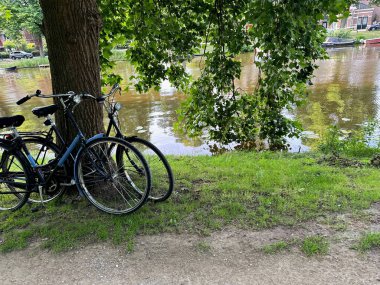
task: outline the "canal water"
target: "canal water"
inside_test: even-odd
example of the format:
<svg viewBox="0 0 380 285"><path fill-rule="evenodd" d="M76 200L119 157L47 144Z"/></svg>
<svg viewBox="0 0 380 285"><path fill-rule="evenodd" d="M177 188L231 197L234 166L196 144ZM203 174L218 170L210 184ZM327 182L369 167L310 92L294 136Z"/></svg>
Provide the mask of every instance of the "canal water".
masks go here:
<svg viewBox="0 0 380 285"><path fill-rule="evenodd" d="M315 73L313 85L309 87L308 94L304 104L289 115L299 120L304 128L303 136L299 139L289 139L291 150L295 152L308 150L316 145L319 137L330 125L337 124L341 129L352 130L371 119L380 119L380 47L348 47L328 50L331 59L318 62L319 68ZM176 111L185 97L167 82L162 82L160 92L152 91L146 94L139 94L131 87L128 92L122 92L122 96L117 99L123 106L120 115L122 127L126 134L135 134L149 140L155 144L167 154L184 154L188 155L211 154L206 140L200 139L192 139L174 130L173 125L177 120ZM21 106L17 106L14 102L28 94L33 94L37 88L47 94L51 93L49 69L21 69L15 72L0 72L0 116L7 116L17 114L23 114L27 119L22 128L26 130L40 130L44 128L41 120L33 116L30 110L34 107L49 104L46 100L34 98ZM253 54L248 53L240 56L243 65L242 76L236 85L245 90L252 90L257 79L257 70L253 63ZM124 62L119 62L115 71L127 79L133 72L132 67ZM196 77L200 72L200 58L196 58L186 66L189 73Z"/></svg>

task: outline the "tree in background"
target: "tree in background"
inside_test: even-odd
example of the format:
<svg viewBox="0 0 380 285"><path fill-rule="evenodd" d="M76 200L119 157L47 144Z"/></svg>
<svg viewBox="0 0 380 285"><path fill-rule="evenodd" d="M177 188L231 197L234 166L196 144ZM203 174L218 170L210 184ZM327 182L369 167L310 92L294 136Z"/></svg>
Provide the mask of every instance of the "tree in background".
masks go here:
<svg viewBox="0 0 380 285"><path fill-rule="evenodd" d="M238 0L158 1L142 0L138 1L120 0L116 1L102 0L100 5L103 17L104 26L101 34L102 60L109 66L113 66L109 59L115 43L126 42L130 43L127 55L136 68L137 74L131 78L135 83L137 90L144 91L153 86L158 86L162 79L168 79L177 87L181 88L189 95L187 100L180 111L180 126L191 135L198 136L206 133L210 139L223 143L238 142L243 143L266 139L272 149L284 148L287 136L298 136L300 129L299 124L283 114L285 109L291 110L306 98L306 85L311 79L316 66L315 60L326 58L326 53L321 45L325 38L325 30L319 23L327 13L331 22L336 21L337 15L347 13L349 6L355 1L343 0L303 1L275 0ZM252 46L256 52L256 64L260 70L258 81L254 91L250 92L236 88L235 82L240 76L242 66L236 56L247 46ZM200 78L190 81L181 62L198 53L202 44L211 48L204 50L204 64Z"/></svg>
<svg viewBox="0 0 380 285"><path fill-rule="evenodd" d="M34 36L37 42L41 56L44 56L42 36L42 13L39 4L38 0L1 0L3 8L7 12L7 17L2 18L0 21L0 28L4 31L8 38L10 38L15 41L17 46L18 41L20 45L23 38L23 32L27 32Z"/></svg>
<svg viewBox="0 0 380 285"><path fill-rule="evenodd" d="M330 21L336 21L336 15L344 13L354 1L348 0L322 0L318 1L284 0L177 0L169 1L131 0L39 0L44 15L42 27L47 41L52 78L53 92L58 93L70 91L88 92L99 96L101 87L100 70L106 75L113 65L111 58L113 46L128 43L127 57L135 67L136 75L130 78L139 91L145 91L152 87L158 88L161 81L166 79L189 95L180 112L180 124L190 135L201 135L207 132L209 138L223 143L236 142L250 142L258 139L267 140L272 149L284 148L286 136L298 136L300 125L283 115L284 110L293 108L305 98L306 84L311 80L316 60L325 58L326 54L321 45L325 38L325 31L319 23L328 13ZM260 70L258 81L253 92L236 88L235 81L240 77L241 65L236 56L247 46L253 46L256 54L256 64ZM86 102L78 108L76 115L86 133L90 135L103 129L101 107L92 102ZM200 78L192 79L186 74L183 63L206 46L211 48L204 49L204 61ZM57 122L69 138L72 134L63 118L62 114L58 114ZM104 84L122 80L118 75L103 77Z"/></svg>
<svg viewBox="0 0 380 285"><path fill-rule="evenodd" d="M16 43L10 40L6 40L3 44L3 46L5 49L10 51L16 47Z"/></svg>

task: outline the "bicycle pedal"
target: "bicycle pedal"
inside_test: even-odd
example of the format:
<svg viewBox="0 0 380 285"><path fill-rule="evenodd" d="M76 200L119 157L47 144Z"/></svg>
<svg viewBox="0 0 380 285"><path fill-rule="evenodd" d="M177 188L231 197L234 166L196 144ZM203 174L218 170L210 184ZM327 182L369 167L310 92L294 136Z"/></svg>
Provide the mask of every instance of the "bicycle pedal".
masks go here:
<svg viewBox="0 0 380 285"><path fill-rule="evenodd" d="M61 186L71 186L76 185L75 180L73 179L68 183L60 183Z"/></svg>

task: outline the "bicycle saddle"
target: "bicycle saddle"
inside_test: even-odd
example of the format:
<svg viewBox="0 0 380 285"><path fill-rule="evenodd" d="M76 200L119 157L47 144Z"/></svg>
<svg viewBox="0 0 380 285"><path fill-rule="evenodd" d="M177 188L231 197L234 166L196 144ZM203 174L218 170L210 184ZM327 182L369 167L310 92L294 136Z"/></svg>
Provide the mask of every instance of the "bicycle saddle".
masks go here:
<svg viewBox="0 0 380 285"><path fill-rule="evenodd" d="M51 115L55 113L59 108L60 107L56 104L52 104L54 105L51 105L43 107L37 107L32 109L32 113L38 117L46 117L47 115Z"/></svg>
<svg viewBox="0 0 380 285"><path fill-rule="evenodd" d="M15 115L17 116L5 117L1 117L0 120L0 128L5 128L13 126L14 127L18 127L22 125L22 124L25 120L24 116L20 115Z"/></svg>

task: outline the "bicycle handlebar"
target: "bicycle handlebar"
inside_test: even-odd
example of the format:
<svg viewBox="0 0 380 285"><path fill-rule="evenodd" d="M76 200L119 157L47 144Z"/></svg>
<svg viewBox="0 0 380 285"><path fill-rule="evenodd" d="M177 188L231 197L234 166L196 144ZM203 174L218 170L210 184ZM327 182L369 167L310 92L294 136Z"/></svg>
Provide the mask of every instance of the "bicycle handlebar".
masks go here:
<svg viewBox="0 0 380 285"><path fill-rule="evenodd" d="M43 98L62 98L67 97L72 98L76 96L77 96L84 99L90 99L97 100L99 103L98 99L93 96L89 94L77 94L72 91L70 91L67 93L60 94L56 94L46 95L42 94L40 90L37 90L35 94L31 95L27 95L27 96L22 98L15 103L18 105L20 105L24 103L34 97Z"/></svg>
<svg viewBox="0 0 380 285"><path fill-rule="evenodd" d="M22 98L15 103L18 105L20 105L24 103L30 99L32 98L28 96Z"/></svg>
<svg viewBox="0 0 380 285"><path fill-rule="evenodd" d="M108 97L112 96L117 90L121 90L121 88L119 84L117 83L115 83L112 87L111 91L107 94L101 96L97 98L96 97L97 102L101 103L105 101Z"/></svg>

